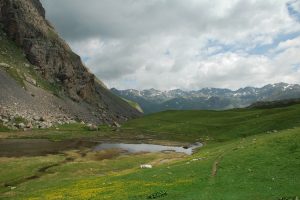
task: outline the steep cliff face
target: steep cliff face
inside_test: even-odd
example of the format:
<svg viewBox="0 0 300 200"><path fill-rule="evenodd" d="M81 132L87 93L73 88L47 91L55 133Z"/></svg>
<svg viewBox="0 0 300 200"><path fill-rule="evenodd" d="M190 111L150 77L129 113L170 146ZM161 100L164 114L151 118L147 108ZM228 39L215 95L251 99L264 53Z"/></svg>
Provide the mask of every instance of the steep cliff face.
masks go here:
<svg viewBox="0 0 300 200"><path fill-rule="evenodd" d="M29 61L36 66L38 66L40 72L45 78L51 82L57 82L63 85L65 90L74 100L79 101L83 99L91 102L94 92L95 94L94 81L94 76L85 68L81 62L80 57L74 54L64 41L61 40L49 23L45 18L45 12L42 6L38 0L5 0L1 10L1 20L4 26L4 29L10 38L23 48Z"/></svg>
<svg viewBox="0 0 300 200"><path fill-rule="evenodd" d="M116 121L123 121L129 118L135 117L141 114L125 102L108 91L105 87L83 64L80 57L73 52L70 48L58 35L53 27L45 18L45 11L39 0L0 0L0 23L8 38L14 41L24 52L29 62L33 65L36 72L51 84L53 84L61 88L60 95L67 97L81 105L88 104L90 110L98 115L99 122L107 121L111 122ZM106 113L104 117L102 113Z"/></svg>

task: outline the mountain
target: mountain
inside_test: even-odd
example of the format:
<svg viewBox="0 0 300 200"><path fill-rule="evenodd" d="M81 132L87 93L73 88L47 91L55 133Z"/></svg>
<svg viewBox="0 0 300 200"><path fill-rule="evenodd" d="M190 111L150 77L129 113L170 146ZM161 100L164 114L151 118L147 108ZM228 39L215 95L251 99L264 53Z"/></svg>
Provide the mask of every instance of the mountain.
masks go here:
<svg viewBox="0 0 300 200"><path fill-rule="evenodd" d="M291 106L296 104L300 104L300 98L296 99L288 99L273 101L259 101L252 104L247 108L265 109L277 108L282 107L286 107Z"/></svg>
<svg viewBox="0 0 300 200"><path fill-rule="evenodd" d="M45 11L39 0L0 0L0 82L1 86L0 93L0 115L1 119L14 118L18 117L23 119L28 122L38 118L44 118L44 124L60 123L77 120L96 124L103 123L112 124L125 121L130 118L139 117L141 113L124 100L111 93L102 82L95 77L83 64L80 57L74 53L68 45L56 32L54 28L45 17Z"/></svg>
<svg viewBox="0 0 300 200"><path fill-rule="evenodd" d="M196 110L203 109L222 110L226 109L246 107L258 101L269 101L299 98L300 96L300 85L296 84L278 83L276 84L270 84L261 88L249 87L241 88L235 91L227 89L213 88L206 88L196 91L184 91L179 89L167 91L161 91L153 89L140 91L131 89L127 90L118 90L112 87L111 91L118 96L137 102L142 108L146 114L167 110Z"/></svg>

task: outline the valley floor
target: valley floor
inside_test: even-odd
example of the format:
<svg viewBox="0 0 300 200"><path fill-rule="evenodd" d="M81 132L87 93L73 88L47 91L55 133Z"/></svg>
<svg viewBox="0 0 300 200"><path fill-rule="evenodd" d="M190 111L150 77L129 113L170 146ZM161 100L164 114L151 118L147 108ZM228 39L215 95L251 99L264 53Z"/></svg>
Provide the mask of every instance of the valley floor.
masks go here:
<svg viewBox="0 0 300 200"><path fill-rule="evenodd" d="M17 138L46 138L53 141L78 140L85 140L128 141L137 140L141 142L180 145L198 141L202 141L206 144L191 156L175 153L144 153L128 154L116 149L94 152L83 146L74 150L70 149L63 151L58 154L40 156L0 157L0 199L109 199L113 200L136 199L150 199L225 200L263 200L300 199L300 129L298 125L300 118L299 105L285 108L266 110L237 110L217 112L209 111L166 112L131 121L124 125L120 131L113 131L108 128L102 127L100 131L93 132L87 131L79 125L63 127L59 130L34 131L25 133L12 132L0 133L2 139ZM153 169L140 169L140 164L151 164ZM187 125L186 132L181 131Z"/></svg>

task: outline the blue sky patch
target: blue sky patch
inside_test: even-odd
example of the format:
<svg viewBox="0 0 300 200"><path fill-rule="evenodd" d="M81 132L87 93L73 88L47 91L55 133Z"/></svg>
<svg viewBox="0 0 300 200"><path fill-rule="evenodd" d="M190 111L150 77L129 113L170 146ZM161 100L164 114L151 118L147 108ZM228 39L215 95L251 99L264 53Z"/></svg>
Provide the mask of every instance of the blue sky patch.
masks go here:
<svg viewBox="0 0 300 200"><path fill-rule="evenodd" d="M288 11L291 17L292 17L297 21L300 23L300 11L299 9L300 5L299 7L300 1L298 0L292 0L294 1L290 1L286 4L287 6Z"/></svg>
<svg viewBox="0 0 300 200"><path fill-rule="evenodd" d="M300 37L300 31L296 32L292 32L292 33L281 34L277 35L273 40L272 43L268 44L257 45L253 48L247 50L247 46L243 46L236 44L223 44L216 40L209 40L207 43L207 48L216 47L217 50L209 53L207 56L212 56L223 53L228 52L233 52L242 51L252 55L269 55L270 51L271 50L276 48L280 43ZM276 52L276 54L278 53L280 52Z"/></svg>
<svg viewBox="0 0 300 200"><path fill-rule="evenodd" d="M272 43L270 44L262 45L258 45L254 48L249 51L248 53L251 54L255 54L259 55L264 54L268 54L270 50L276 48L280 43L285 41L294 39L298 37L300 37L300 31L298 32L296 32L284 34L280 34L276 37L274 38Z"/></svg>
<svg viewBox="0 0 300 200"><path fill-rule="evenodd" d="M300 69L300 63L295 64L293 66L293 70L295 71L299 71Z"/></svg>
<svg viewBox="0 0 300 200"><path fill-rule="evenodd" d="M238 46L231 44L224 44L216 40L208 40L207 43L207 49L211 48L212 47L216 47L218 48L214 51L207 54L207 56L212 56L223 53L228 52L234 52L240 49Z"/></svg>

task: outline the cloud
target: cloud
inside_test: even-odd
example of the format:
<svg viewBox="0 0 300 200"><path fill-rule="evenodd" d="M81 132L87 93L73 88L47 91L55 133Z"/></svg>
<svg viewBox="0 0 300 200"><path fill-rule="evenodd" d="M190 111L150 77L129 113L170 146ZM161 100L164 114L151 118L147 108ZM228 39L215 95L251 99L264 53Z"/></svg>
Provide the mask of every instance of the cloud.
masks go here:
<svg viewBox="0 0 300 200"><path fill-rule="evenodd" d="M293 18L294 16L294 19L300 22L300 1L298 0L292 0L288 2L287 1L287 6L289 13Z"/></svg>
<svg viewBox="0 0 300 200"><path fill-rule="evenodd" d="M280 36L300 32L300 25L295 16L299 7L299 1L271 0L260 1L256 0L232 0L228 1L220 0L153 0L149 1L129 0L42 0L47 12L47 16L56 27L59 32L84 59L88 67L99 77L111 87L126 88L147 88L170 89L174 88L193 89L198 89L202 87L223 87L236 88L249 85L257 86L268 83L281 81L300 82L296 77L297 73L293 66L298 63L299 46L294 45L298 40L300 34L293 34L293 38L285 37L283 41L274 41ZM258 51L263 46L269 46L263 51ZM296 11L291 13L291 8Z"/></svg>

